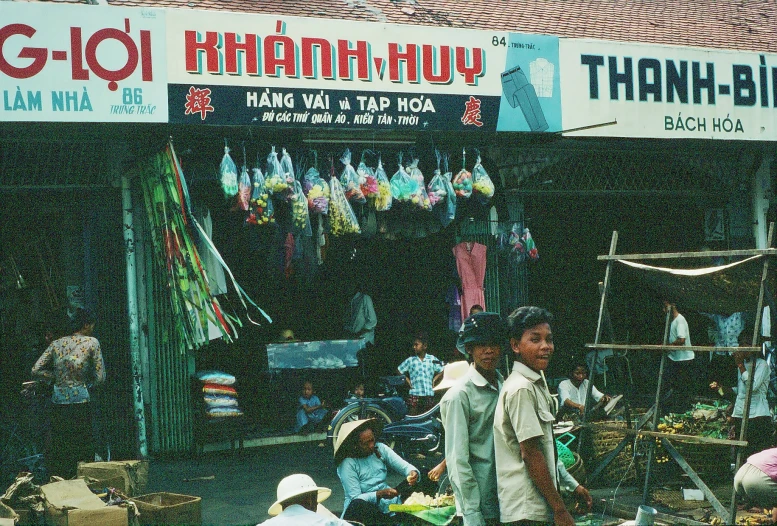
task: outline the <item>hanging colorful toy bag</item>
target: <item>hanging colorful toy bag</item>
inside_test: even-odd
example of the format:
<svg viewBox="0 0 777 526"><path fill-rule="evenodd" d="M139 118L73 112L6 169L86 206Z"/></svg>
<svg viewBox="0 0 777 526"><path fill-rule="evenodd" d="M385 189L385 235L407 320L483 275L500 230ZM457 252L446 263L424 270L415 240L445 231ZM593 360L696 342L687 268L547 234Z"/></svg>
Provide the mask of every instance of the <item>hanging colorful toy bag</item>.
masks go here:
<svg viewBox="0 0 777 526"><path fill-rule="evenodd" d="M538 250L534 241L528 228L524 228L522 237L528 257L533 261L537 261L539 258Z"/></svg>
<svg viewBox="0 0 777 526"><path fill-rule="evenodd" d="M252 190L250 201L250 207L248 215L245 223L259 225L265 225L274 222L274 208L270 196L265 187L265 180L260 169L257 167L252 169L253 173Z"/></svg>
<svg viewBox="0 0 777 526"><path fill-rule="evenodd" d="M443 182L442 175L440 168L441 159L441 155L439 151L435 149L435 154L437 162L437 167L434 172L434 174L427 187L427 191L430 202L433 208L436 208L438 204L444 204L445 198L447 194L447 189Z"/></svg>
<svg viewBox="0 0 777 526"><path fill-rule="evenodd" d="M446 203L444 210L441 206L438 210L440 217L441 223L444 227L447 226L455 219L457 206L457 198L452 183L452 174L448 167L449 165L448 153L443 156L443 168L445 172L442 176L443 182L447 188Z"/></svg>
<svg viewBox="0 0 777 526"><path fill-rule="evenodd" d="M411 199L416 206L422 210L431 211L432 207L428 194L427 195L423 174L418 166L419 159L413 158L412 162L408 165L407 169L408 175L418 184L418 197L417 201Z"/></svg>
<svg viewBox="0 0 777 526"><path fill-rule="evenodd" d="M225 141L224 151L224 155L220 164L220 170L219 170L222 189L226 198L234 197L238 192L238 175L236 166L229 154L230 150Z"/></svg>
<svg viewBox="0 0 777 526"><path fill-rule="evenodd" d="M360 229L359 224L353 211L346 197L341 184L337 177L331 177L329 184L330 186L330 199L329 208L330 230L331 234L336 236L350 234L360 234Z"/></svg>
<svg viewBox="0 0 777 526"><path fill-rule="evenodd" d="M472 192L482 204L486 204L490 201L494 194L495 188L493 182L481 163L481 158L478 152L476 163L472 171Z"/></svg>
<svg viewBox="0 0 777 526"><path fill-rule="evenodd" d="M379 155L377 166L375 170L375 175L378 187L378 194L375 200L375 209L379 212L386 211L391 209L392 203L391 185L385 170L382 165L382 162Z"/></svg>
<svg viewBox="0 0 777 526"><path fill-rule="evenodd" d="M272 146L271 152L267 157L265 176L265 182L268 192L272 195L276 195L280 197L284 197L284 193L288 191L290 187L283 173L279 159L274 146Z"/></svg>
<svg viewBox="0 0 777 526"><path fill-rule="evenodd" d="M293 192L290 199L291 203L292 229L295 236L303 235L308 237L312 236L312 232L308 210L308 201L304 193L301 183L295 179L293 187Z"/></svg>
<svg viewBox="0 0 777 526"><path fill-rule="evenodd" d="M362 204L366 203L366 199L362 191L359 176L351 164L351 154L350 149L346 149L339 161L345 166L340 177L340 181L348 201L355 204Z"/></svg>
<svg viewBox="0 0 777 526"><path fill-rule="evenodd" d="M292 159L285 148L283 147L280 162L281 172L288 187L288 198L291 199L294 189L294 183L296 180Z"/></svg>
<svg viewBox="0 0 777 526"><path fill-rule="evenodd" d="M361 190L364 196L370 203L374 205L379 193L379 189L377 179L373 169L366 165L365 160L366 151L364 151L361 156L361 160L356 170L360 183Z"/></svg>
<svg viewBox="0 0 777 526"><path fill-rule="evenodd" d="M315 167L311 167L305 174L303 178L303 190L307 198L309 212L314 213L327 214L329 209L330 194L330 190L329 186Z"/></svg>
<svg viewBox="0 0 777 526"><path fill-rule="evenodd" d="M465 160L466 154L463 150L462 168L453 178L452 183L456 196L464 198L469 198L472 193L472 175L465 167Z"/></svg>
<svg viewBox="0 0 777 526"><path fill-rule="evenodd" d="M248 211L249 209L252 190L252 183L245 163L242 167L238 186L237 203L237 207L239 210Z"/></svg>
<svg viewBox="0 0 777 526"><path fill-rule="evenodd" d="M397 172L392 176L390 182L392 199L400 203L411 203L414 196L418 202L419 196L418 182L412 179L402 166L402 155L400 152L399 157L399 164Z"/></svg>

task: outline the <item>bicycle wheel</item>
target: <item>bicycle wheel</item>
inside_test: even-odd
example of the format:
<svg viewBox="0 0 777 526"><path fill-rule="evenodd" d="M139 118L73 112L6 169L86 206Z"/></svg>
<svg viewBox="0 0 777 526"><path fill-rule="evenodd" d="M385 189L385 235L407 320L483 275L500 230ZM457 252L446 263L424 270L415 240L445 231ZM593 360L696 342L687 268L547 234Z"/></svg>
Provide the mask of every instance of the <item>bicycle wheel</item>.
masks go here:
<svg viewBox="0 0 777 526"><path fill-rule="evenodd" d="M338 415L338 421L333 430L332 435L333 444L337 442L337 438L342 427L346 422L350 422L361 419L375 418L383 422L383 426L392 422L389 415L379 407L372 405L368 405L363 407L354 407L344 412L342 416ZM393 448L395 442L385 443Z"/></svg>

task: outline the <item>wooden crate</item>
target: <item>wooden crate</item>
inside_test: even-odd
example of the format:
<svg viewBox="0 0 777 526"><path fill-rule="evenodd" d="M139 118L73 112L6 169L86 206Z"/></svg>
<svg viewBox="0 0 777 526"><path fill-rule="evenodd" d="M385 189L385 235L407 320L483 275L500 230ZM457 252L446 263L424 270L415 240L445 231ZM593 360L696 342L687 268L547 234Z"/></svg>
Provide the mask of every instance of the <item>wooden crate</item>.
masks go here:
<svg viewBox="0 0 777 526"><path fill-rule="evenodd" d="M136 504L140 513L139 521L141 525L202 525L201 506L201 497L162 492L130 498Z"/></svg>

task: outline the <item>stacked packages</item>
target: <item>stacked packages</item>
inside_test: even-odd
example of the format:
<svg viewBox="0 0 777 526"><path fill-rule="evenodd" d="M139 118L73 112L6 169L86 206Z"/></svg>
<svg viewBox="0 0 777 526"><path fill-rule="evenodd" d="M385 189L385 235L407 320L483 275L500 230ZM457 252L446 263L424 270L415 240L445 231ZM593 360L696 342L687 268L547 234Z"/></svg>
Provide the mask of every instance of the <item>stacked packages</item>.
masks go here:
<svg viewBox="0 0 777 526"><path fill-rule="evenodd" d="M235 382L235 377L226 373L218 371L204 371L197 373L197 377L203 384L202 390L206 411L206 415L210 418L219 418L239 416L243 415L243 411L238 406L237 393L233 386Z"/></svg>

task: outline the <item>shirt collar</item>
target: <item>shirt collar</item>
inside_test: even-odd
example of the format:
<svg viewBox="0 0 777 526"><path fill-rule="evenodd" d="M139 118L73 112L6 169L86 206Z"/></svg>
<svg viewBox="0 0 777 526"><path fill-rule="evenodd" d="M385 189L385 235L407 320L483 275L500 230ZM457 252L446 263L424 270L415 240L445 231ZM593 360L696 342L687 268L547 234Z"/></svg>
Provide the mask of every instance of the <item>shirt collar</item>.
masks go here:
<svg viewBox="0 0 777 526"><path fill-rule="evenodd" d="M489 387L494 388L494 386L478 372L474 364L470 364L470 376L472 383L478 387ZM503 379L500 372L496 370L497 380L498 386L501 386Z"/></svg>
<svg viewBox="0 0 777 526"><path fill-rule="evenodd" d="M519 361L514 362L513 372L517 372L524 376L532 382L536 382L542 379L542 377L540 374Z"/></svg>

